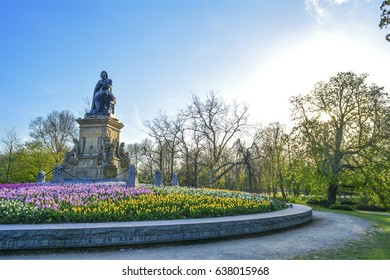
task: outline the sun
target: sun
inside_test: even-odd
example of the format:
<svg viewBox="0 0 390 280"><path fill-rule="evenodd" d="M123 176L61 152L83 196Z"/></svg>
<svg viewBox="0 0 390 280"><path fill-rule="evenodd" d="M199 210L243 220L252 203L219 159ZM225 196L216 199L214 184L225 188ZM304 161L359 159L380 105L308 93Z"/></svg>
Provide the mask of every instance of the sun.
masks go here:
<svg viewBox="0 0 390 280"><path fill-rule="evenodd" d="M319 116L319 119L320 121L326 123L324 122L329 122L332 118L329 114L325 112L321 112Z"/></svg>

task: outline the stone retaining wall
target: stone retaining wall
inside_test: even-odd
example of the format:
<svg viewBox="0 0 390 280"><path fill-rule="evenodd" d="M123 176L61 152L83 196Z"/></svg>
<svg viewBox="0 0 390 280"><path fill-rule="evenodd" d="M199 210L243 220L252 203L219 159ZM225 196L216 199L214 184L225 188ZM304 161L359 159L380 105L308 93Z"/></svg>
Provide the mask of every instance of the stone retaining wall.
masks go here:
<svg viewBox="0 0 390 280"><path fill-rule="evenodd" d="M52 224L28 225L0 225L0 250L37 249L49 249L83 247L93 247L155 243L172 242L207 239L228 237L242 235L268 232L296 226L312 220L312 208L295 204L293 208L274 212L251 215L244 215L240 216L166 221L155 221L108 223Z"/></svg>

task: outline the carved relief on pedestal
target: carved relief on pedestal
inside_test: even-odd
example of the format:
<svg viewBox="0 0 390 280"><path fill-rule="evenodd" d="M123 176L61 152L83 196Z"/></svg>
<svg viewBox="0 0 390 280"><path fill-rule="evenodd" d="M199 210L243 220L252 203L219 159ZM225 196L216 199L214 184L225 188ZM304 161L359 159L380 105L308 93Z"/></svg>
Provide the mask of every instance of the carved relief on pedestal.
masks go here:
<svg viewBox="0 0 390 280"><path fill-rule="evenodd" d="M81 155L81 151L80 147L79 142L76 138L73 139L74 145L71 151L67 152L64 156L63 164L65 165L69 165L74 166L78 164L78 160L80 155Z"/></svg>
<svg viewBox="0 0 390 280"><path fill-rule="evenodd" d="M129 154L125 149L125 143L123 142L118 146L117 151L117 155L119 159L120 157L121 163L121 167L124 168L128 168L130 165L130 161Z"/></svg>

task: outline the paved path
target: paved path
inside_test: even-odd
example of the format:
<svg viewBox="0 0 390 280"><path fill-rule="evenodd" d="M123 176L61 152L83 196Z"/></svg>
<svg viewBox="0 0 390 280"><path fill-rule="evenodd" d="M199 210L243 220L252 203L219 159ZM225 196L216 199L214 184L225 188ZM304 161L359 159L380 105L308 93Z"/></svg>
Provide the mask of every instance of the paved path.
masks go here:
<svg viewBox="0 0 390 280"><path fill-rule="evenodd" d="M96 260L100 259L109 260L135 260L147 259L151 260L176 259L182 260L189 259L211 259L218 260L251 259L278 259L283 260L293 258L302 254L346 243L361 238L376 229L368 222L358 218L346 215L325 212L313 211L313 220L309 224L289 230L266 235L255 235L245 237L206 241L139 246L120 247L97 249L80 249L49 251L17 251L13 253L0 253L0 259L19 260L46 260L50 259L57 260Z"/></svg>

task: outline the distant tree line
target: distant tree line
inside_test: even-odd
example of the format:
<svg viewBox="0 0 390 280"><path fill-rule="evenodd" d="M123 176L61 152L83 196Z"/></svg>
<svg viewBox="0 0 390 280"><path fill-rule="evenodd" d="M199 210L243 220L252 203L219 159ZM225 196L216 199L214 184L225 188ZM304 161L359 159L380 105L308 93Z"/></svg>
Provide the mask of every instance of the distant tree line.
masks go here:
<svg viewBox="0 0 390 280"><path fill-rule="evenodd" d="M74 137L77 137L77 129L74 115L70 112L66 110L64 111L54 111L50 113L45 117L41 116L30 121L29 126L31 140L27 141L23 143L17 135L15 128L8 129L0 140L3 146L0 156L0 182L6 183L17 182L30 182L35 181L38 173L41 170L48 173L47 180L51 178L50 172L54 167L62 162L64 154L70 150L69 144Z"/></svg>
<svg viewBox="0 0 390 280"><path fill-rule="evenodd" d="M389 206L390 188L390 108L389 96L381 86L366 84L367 74L358 75L352 72L338 73L327 81L317 83L311 92L291 98L293 128L288 130L286 125L277 122L266 125L250 124L247 106L235 102L228 104L217 93L209 92L204 100L194 95L190 104L171 117L160 111L154 119L145 122L149 137L138 143L127 145L133 163L138 166L141 181L148 182L152 181L156 168L162 171L164 182L169 184L173 171L179 175L181 185L197 187L224 188L266 193L275 196L279 194L284 197L288 195L296 196L303 195L324 195L328 206L335 203L338 195L351 189L369 204Z"/></svg>
<svg viewBox="0 0 390 280"><path fill-rule="evenodd" d="M140 183L152 183L155 170L160 170L165 184L169 184L174 172L178 174L180 184L197 188L204 187L243 190L251 192L267 193L271 196L296 197L303 195L323 196L329 206L335 203L340 195L351 189L365 204L390 208L390 102L388 94L381 86L366 84L367 75L350 72L341 72L322 82L317 83L308 94L291 97L293 127L289 130L286 125L278 122L263 125L249 123L248 107L235 101L230 103L214 92L209 92L203 100L194 94L190 104L179 110L175 116L169 116L161 111L152 119L145 122L147 137L141 142L127 145L131 161L137 167ZM34 181L39 170L50 170L62 161L63 154L68 151L70 141L77 133L74 117L69 111L58 112L54 111L47 116L32 120L29 125L31 141L23 143L18 139L14 129L7 131L1 140L3 148L0 158L0 181Z"/></svg>

